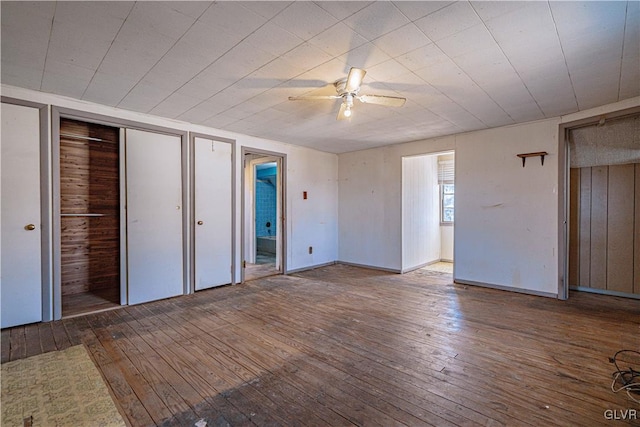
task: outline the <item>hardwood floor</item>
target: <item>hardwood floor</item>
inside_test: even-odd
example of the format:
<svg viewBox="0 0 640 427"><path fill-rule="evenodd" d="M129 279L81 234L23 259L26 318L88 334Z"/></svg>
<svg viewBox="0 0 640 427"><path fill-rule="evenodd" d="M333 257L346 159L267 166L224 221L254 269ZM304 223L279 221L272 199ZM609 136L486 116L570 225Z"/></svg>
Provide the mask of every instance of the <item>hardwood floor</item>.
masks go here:
<svg viewBox="0 0 640 427"><path fill-rule="evenodd" d="M192 426L203 417L209 426L236 425L309 425L332 426L360 425L461 426L473 425L576 426L606 425L603 411L640 408L625 395L610 392L613 366L607 359L621 348L640 349L640 301L585 293L572 293L568 302L452 283L449 274L420 270L400 275L342 265L336 265L287 276L274 276L239 285L213 289L187 296L58 321L2 330L2 362L83 343L87 346L131 426L160 425ZM616 425L640 425L640 420L616 421Z"/></svg>

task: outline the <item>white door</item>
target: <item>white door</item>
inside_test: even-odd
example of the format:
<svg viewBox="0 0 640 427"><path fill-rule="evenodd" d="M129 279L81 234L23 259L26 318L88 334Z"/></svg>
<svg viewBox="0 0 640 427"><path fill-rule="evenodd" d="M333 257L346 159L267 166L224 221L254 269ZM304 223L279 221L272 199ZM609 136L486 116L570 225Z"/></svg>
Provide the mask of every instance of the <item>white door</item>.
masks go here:
<svg viewBox="0 0 640 427"><path fill-rule="evenodd" d="M1 264L0 268L1 284L1 328L42 321L41 226L40 183L40 130L39 109L2 103L1 112L1 231Z"/></svg>
<svg viewBox="0 0 640 427"><path fill-rule="evenodd" d="M232 232L231 171L231 157L232 149L231 144L197 137L195 139L194 154L195 158L194 167L195 180L194 184L195 206L195 289L200 290L231 283Z"/></svg>
<svg viewBox="0 0 640 427"><path fill-rule="evenodd" d="M134 304L161 299L183 294L183 262L181 141L181 137L127 129L126 136L127 226L128 302Z"/></svg>

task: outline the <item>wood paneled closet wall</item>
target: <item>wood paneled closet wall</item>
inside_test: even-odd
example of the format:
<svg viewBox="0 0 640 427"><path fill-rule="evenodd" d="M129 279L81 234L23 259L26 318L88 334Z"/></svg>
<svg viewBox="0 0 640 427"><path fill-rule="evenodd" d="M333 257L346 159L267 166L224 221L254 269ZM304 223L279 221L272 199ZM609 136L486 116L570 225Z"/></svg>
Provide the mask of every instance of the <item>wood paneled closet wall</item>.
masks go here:
<svg viewBox="0 0 640 427"><path fill-rule="evenodd" d="M63 316L104 308L119 304L120 300L120 183L119 160L119 129L106 126L67 119L60 119L60 161L61 279Z"/></svg>
<svg viewBox="0 0 640 427"><path fill-rule="evenodd" d="M570 225L569 284L573 287L589 288L628 294L640 295L640 163L618 165L571 168L570 173Z"/></svg>

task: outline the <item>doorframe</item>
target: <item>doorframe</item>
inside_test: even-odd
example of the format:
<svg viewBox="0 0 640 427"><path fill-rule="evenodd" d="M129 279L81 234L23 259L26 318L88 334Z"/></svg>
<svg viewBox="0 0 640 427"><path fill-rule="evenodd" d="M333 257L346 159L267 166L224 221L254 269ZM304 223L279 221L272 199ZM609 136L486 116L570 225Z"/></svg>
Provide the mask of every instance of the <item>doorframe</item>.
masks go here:
<svg viewBox="0 0 640 427"><path fill-rule="evenodd" d="M58 320L62 318L61 259L61 243L60 198L60 119L64 118L124 129L131 129L180 137L181 143L182 188L183 276L183 294L187 294L189 287L189 278L191 274L191 255L188 249L191 243L192 237L190 233L189 220L191 213L189 202L190 193L190 183L188 178L190 171L188 159L190 155L188 140L188 132L180 130L94 113L52 105L50 129L51 133L50 170L47 176L50 177L51 198L52 202L48 214L52 224L51 229L51 240L49 249L51 254L51 277L52 311L51 320ZM121 278L121 305L128 305L128 295L123 304L122 288L128 290L128 279L125 273ZM123 265L127 265L127 253L120 253L121 263L121 271ZM120 153L121 167L126 159L126 150ZM121 205L121 218L126 216L126 205ZM121 176L126 189L126 171L122 170ZM126 241L121 243L121 248L126 246Z"/></svg>
<svg viewBox="0 0 640 427"><path fill-rule="evenodd" d="M558 287L558 299L565 300L569 298L569 252L570 208L570 158L569 135L570 130L592 125L596 124L603 119L613 119L640 114L640 107L632 107L624 109L605 113L565 123L559 124L558 142L559 168L558 175L559 181L558 190L558 204L559 208L558 217L558 270L559 274Z"/></svg>
<svg viewBox="0 0 640 427"><path fill-rule="evenodd" d="M51 204L52 200L51 183L51 151L49 147L50 127L49 123L50 111L49 105L5 96L0 96L0 102L20 106L35 108L39 110L39 151L40 173L40 222L41 244L41 263L42 321L53 321L52 263L51 255L52 241L52 227Z"/></svg>
<svg viewBox="0 0 640 427"><path fill-rule="evenodd" d="M286 178L287 164L287 155L283 153L243 146L241 150L241 222L240 245L240 283L244 283L245 279L245 239L247 231L245 225L247 212L246 211L245 196L248 184L245 177L245 157L252 154L261 155L267 157L276 157L281 161L279 173L280 189L281 217L277 220L281 230L281 274L287 274L287 224L286 220L288 215L287 202Z"/></svg>
<svg viewBox="0 0 640 427"><path fill-rule="evenodd" d="M236 271L236 202L236 145L236 140L208 134L196 132L189 132L189 148L191 153L194 153L189 159L189 165L190 169L189 178L190 182L189 189L189 195L191 202L190 208L192 213L189 223L190 232L193 237L190 243L189 248L192 265L188 285L189 283L188 293L195 293L195 288L195 208L195 138L201 138L230 144L232 149L231 160L231 179L230 183L231 187L231 240L230 244L231 256L231 285L237 284Z"/></svg>

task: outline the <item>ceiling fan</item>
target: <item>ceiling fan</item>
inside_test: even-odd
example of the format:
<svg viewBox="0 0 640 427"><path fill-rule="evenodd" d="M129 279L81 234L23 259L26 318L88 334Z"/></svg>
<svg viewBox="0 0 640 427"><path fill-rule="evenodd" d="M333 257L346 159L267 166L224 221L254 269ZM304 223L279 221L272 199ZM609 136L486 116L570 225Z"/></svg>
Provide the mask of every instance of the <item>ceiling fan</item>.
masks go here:
<svg viewBox="0 0 640 427"><path fill-rule="evenodd" d="M314 95L290 97L288 99L292 101L303 100L325 100L342 99L342 103L336 119L341 120L350 119L355 98L364 103L374 104L386 106L397 107L403 106L407 98L378 95L359 95L360 88L363 79L367 71L363 69L352 67L347 77L339 80L334 83L335 88L338 94L336 95Z"/></svg>

